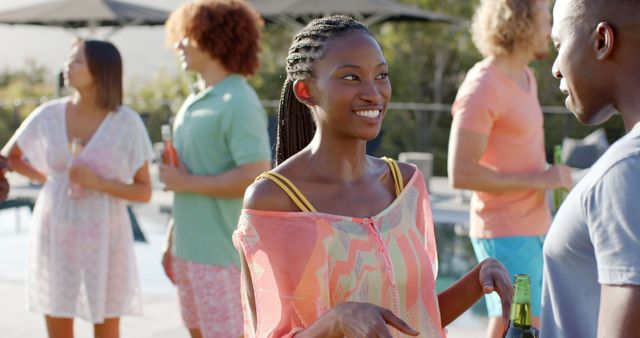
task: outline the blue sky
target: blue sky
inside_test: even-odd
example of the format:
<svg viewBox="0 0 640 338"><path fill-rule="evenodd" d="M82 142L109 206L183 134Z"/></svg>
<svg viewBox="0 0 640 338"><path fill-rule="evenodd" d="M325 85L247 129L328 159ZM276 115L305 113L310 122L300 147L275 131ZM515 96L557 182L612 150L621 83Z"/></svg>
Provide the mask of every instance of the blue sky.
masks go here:
<svg viewBox="0 0 640 338"><path fill-rule="evenodd" d="M68 54L70 45L74 37L72 33L63 29L50 27L23 26L17 25L12 26L0 24L0 69L12 69L22 67L25 59L30 58L51 69L51 80L56 70L60 68ZM158 70L163 69L171 73L177 72L177 63L173 52L164 45L164 31L162 27L132 27L120 30L110 39L120 50L124 58L125 76L129 81L135 78L143 80L148 79ZM162 8L170 10L185 2L181 0L124 0L130 2ZM0 0L0 11L46 2L48 0ZM98 37L105 32L98 30Z"/></svg>

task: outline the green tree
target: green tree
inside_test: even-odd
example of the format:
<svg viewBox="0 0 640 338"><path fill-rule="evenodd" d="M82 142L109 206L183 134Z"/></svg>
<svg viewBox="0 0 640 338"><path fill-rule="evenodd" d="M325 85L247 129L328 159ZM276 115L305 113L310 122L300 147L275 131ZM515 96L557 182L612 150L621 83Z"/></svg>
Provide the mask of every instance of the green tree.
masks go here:
<svg viewBox="0 0 640 338"><path fill-rule="evenodd" d="M402 2L458 18L460 22L455 24L422 22L389 22L373 28L383 48L390 67L390 75L393 87L393 102L451 103L454 99L459 85L463 80L467 70L481 57L472 44L468 30L469 22L477 1L462 1L448 0L444 1L424 0ZM451 114L447 109L442 111L424 112L420 111L410 112L390 111L384 125L384 138L379 149L379 155L396 156L401 151L424 151L434 153L434 175L446 175L446 155Z"/></svg>
<svg viewBox="0 0 640 338"><path fill-rule="evenodd" d="M178 72L175 76L163 70L159 70L151 80L142 81L138 80L134 80L130 86L126 101L132 108L141 114L145 121L150 137L153 142L159 142L161 139L160 130L161 124L170 123L177 112L184 99L189 95L191 86L195 83L195 76L182 72Z"/></svg>
<svg viewBox="0 0 640 338"><path fill-rule="evenodd" d="M38 64L32 59L26 59L22 67L17 70L11 70L6 68L0 72L0 145L4 145L9 139L14 131L22 120L34 109L42 102L41 98L45 98L52 95L53 91L53 85L47 82L47 76L50 72L43 66Z"/></svg>

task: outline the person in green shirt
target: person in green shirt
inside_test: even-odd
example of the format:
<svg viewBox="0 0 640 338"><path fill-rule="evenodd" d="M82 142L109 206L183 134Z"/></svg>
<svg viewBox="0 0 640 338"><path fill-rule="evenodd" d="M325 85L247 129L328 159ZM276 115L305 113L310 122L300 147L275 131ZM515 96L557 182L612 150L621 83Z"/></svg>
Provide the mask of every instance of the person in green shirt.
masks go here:
<svg viewBox="0 0 640 338"><path fill-rule="evenodd" d="M166 24L168 41L174 45L183 69L196 73L199 78L199 90L188 97L175 118L173 142L179 157L180 167L160 166L160 177L167 190L175 192L173 208L174 224L169 229L167 249L163 257L163 266L168 277L177 285L183 319L192 337L238 337L242 335L243 323L240 293L240 261L231 239L239 218L244 191L260 173L269 170L271 157L267 127L267 117L254 90L244 78L254 74L259 66L260 29L263 21L245 1L199 0L181 6L171 14Z"/></svg>

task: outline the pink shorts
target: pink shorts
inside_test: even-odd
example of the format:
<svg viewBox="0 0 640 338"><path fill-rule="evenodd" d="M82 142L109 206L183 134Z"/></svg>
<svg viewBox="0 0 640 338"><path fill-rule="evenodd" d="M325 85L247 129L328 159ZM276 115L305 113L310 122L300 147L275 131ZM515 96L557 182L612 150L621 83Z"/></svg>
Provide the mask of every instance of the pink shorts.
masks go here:
<svg viewBox="0 0 640 338"><path fill-rule="evenodd" d="M202 264L173 257L172 266L177 285L182 317L187 329L200 329L203 338L218 337L225 337L236 338L243 335L243 318L240 288L240 271L236 266L226 267Z"/></svg>

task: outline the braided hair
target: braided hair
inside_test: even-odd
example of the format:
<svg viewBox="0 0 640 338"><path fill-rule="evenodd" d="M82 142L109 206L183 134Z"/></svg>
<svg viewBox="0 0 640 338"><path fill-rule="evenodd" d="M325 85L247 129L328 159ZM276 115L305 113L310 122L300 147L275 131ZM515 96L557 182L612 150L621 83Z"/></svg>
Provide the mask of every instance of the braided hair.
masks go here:
<svg viewBox="0 0 640 338"><path fill-rule="evenodd" d="M353 31L359 31L371 35L370 31L362 24L350 17L341 15L335 15L313 20L294 36L292 44L289 49L286 64L287 77L282 89L278 112L278 121L276 151L276 165L281 163L308 145L313 138L316 128L310 109L297 99L293 91L293 83L297 80L305 79L313 76L313 63L324 56L326 41L339 35Z"/></svg>

